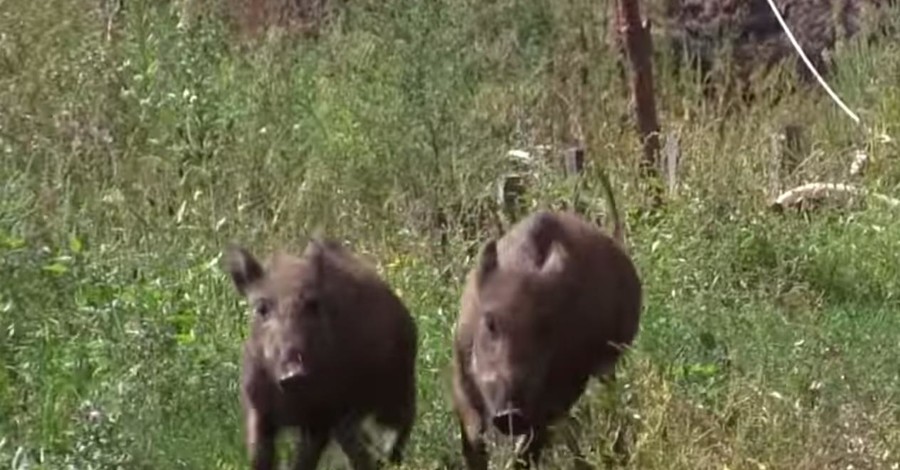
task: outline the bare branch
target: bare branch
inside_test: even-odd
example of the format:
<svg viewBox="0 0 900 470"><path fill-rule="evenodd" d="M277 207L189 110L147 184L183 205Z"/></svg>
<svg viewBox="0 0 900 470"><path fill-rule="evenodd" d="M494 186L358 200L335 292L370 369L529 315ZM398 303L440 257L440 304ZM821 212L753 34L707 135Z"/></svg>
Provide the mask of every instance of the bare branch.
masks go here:
<svg viewBox="0 0 900 470"><path fill-rule="evenodd" d="M785 192L778 196L770 205L771 208L780 210L786 207L795 207L808 202L817 202L828 198L843 197L848 200L851 197L863 197L870 196L883 202L893 208L900 208L900 200L882 194L869 192L862 188L852 185L840 183L809 183L795 188Z"/></svg>

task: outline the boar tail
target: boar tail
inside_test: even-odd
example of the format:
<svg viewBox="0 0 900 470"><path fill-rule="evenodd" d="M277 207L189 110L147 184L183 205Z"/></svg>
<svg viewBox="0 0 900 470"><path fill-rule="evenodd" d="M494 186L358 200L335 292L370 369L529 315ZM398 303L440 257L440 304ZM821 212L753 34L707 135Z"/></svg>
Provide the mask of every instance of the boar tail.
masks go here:
<svg viewBox="0 0 900 470"><path fill-rule="evenodd" d="M599 175L600 181L613 223L612 236L621 247L625 248L624 232L622 223L618 211L616 202L607 173L604 168L599 168Z"/></svg>

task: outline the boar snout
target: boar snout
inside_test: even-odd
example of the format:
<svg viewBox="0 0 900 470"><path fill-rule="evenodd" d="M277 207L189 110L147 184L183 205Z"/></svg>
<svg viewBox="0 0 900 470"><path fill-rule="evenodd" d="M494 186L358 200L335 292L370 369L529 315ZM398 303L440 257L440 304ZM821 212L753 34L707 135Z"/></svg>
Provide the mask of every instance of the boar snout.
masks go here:
<svg viewBox="0 0 900 470"><path fill-rule="evenodd" d="M488 410L492 423L497 430L506 435L521 435L530 432L532 425L528 410L530 406L525 393L529 384L524 383L520 380L510 380L510 378L496 379L497 374L489 374L495 379L481 385L486 389L487 395Z"/></svg>
<svg viewBox="0 0 900 470"><path fill-rule="evenodd" d="M287 387L303 380L308 376L308 369L303 359L303 355L295 348L289 348L282 359L281 364L280 371L277 378L280 386Z"/></svg>
<svg viewBox="0 0 900 470"><path fill-rule="evenodd" d="M492 421L493 426L504 435L519 436L530 432L531 426L525 414L520 408L508 407L494 414Z"/></svg>

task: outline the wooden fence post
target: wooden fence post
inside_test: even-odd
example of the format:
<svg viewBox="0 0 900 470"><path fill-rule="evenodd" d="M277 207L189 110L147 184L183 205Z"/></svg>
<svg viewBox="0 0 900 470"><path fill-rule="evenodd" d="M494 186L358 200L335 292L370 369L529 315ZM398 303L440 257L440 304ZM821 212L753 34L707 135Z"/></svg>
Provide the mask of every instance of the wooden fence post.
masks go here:
<svg viewBox="0 0 900 470"><path fill-rule="evenodd" d="M620 34L624 39L624 51L631 66L631 92L644 155L641 161L641 172L644 177L651 179L651 186L653 205L658 206L662 201L662 186L659 181L660 169L660 129L656 109L652 62L652 40L650 34L650 23L641 18L639 0L617 0L617 24Z"/></svg>

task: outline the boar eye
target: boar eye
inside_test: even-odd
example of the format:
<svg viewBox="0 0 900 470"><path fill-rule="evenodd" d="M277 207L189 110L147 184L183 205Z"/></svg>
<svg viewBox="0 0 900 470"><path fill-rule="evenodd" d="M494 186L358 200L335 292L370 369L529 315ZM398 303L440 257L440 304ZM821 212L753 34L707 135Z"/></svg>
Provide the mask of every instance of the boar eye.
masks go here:
<svg viewBox="0 0 900 470"><path fill-rule="evenodd" d="M497 334L496 322L492 314L485 314L484 319L485 327L489 333L489 334L493 336Z"/></svg>
<svg viewBox="0 0 900 470"><path fill-rule="evenodd" d="M262 318L266 318L269 314L271 310L271 304L269 301L262 299L255 301L253 307L254 313L258 316Z"/></svg>
<svg viewBox="0 0 900 470"><path fill-rule="evenodd" d="M320 304L318 300L314 298L311 298L306 300L304 305L305 311L314 316L317 316L320 312Z"/></svg>

